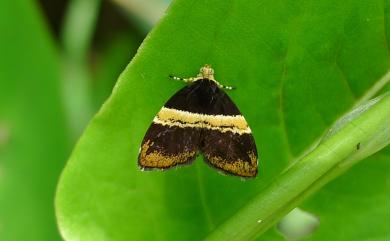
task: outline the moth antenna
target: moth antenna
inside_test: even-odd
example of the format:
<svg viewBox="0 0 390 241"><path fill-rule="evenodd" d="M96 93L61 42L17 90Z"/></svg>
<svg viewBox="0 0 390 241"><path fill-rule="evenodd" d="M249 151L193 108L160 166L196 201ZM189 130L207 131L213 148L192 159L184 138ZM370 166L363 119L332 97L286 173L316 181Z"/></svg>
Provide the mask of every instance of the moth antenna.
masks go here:
<svg viewBox="0 0 390 241"><path fill-rule="evenodd" d="M186 83L192 83L194 79L195 78L184 78L171 75L169 75L169 78L174 79L172 80L182 81Z"/></svg>
<svg viewBox="0 0 390 241"><path fill-rule="evenodd" d="M234 90L237 88L234 86L229 86L221 85L221 88L228 90Z"/></svg>

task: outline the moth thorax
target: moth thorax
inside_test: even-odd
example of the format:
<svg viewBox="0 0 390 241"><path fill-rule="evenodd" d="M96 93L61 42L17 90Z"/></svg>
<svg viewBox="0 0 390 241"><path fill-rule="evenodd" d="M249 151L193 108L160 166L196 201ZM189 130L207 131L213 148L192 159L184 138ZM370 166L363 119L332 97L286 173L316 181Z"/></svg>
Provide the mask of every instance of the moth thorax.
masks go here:
<svg viewBox="0 0 390 241"><path fill-rule="evenodd" d="M200 71L200 72L198 76L201 77L209 79L214 79L214 71L211 67L211 66L207 64L201 68Z"/></svg>

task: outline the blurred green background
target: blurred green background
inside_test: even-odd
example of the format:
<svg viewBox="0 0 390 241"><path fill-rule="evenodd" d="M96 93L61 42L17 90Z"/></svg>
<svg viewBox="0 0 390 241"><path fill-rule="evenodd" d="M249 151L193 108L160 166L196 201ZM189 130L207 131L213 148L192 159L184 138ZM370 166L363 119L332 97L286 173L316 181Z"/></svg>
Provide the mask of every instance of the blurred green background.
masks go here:
<svg viewBox="0 0 390 241"><path fill-rule="evenodd" d="M95 0L54 1L48 0L37 1L29 0L0 0L0 241L61 240L56 225L54 213L54 198L55 188L61 171L78 137L90 118L109 95L118 76L134 55L140 43L168 6L169 1L159 0L148 1L120 0L105 1Z"/></svg>

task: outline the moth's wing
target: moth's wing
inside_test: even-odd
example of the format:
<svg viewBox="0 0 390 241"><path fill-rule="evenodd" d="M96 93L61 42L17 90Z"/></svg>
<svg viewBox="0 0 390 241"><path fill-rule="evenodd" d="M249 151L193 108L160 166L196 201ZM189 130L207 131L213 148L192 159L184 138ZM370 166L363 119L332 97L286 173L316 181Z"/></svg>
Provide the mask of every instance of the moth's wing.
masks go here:
<svg viewBox="0 0 390 241"><path fill-rule="evenodd" d="M182 128L174 126L170 127L154 123L152 123L147 132L142 143L138 159L139 166L144 169L167 169L179 165L188 164L196 158L197 154L200 137L200 129Z"/></svg>
<svg viewBox="0 0 390 241"><path fill-rule="evenodd" d="M180 90L174 95L171 98L157 114L148 130L147 131L142 142L138 158L138 164L141 168L146 170L151 169L167 169L179 165L189 164L195 159L198 154L198 149L200 141L201 128L196 128L186 127L180 119L182 116L180 110L194 104L192 97L193 89L197 86L191 85L192 86L187 86ZM176 106L179 110L175 109Z"/></svg>
<svg viewBox="0 0 390 241"><path fill-rule="evenodd" d="M258 170L258 158L255 144L253 136L250 134L244 134L240 135L232 132L223 132L212 130L213 131L208 131L203 134L203 143L201 149L205 157L206 162L210 164L210 165L219 169L226 173L243 177L256 177Z"/></svg>
<svg viewBox="0 0 390 241"><path fill-rule="evenodd" d="M213 110L212 112L216 113L203 130L200 148L205 157L205 161L212 166L226 173L243 177L256 177L258 170L258 157L255 142L250 129L245 119L230 98L220 89L219 92L216 96L216 99L212 106Z"/></svg>

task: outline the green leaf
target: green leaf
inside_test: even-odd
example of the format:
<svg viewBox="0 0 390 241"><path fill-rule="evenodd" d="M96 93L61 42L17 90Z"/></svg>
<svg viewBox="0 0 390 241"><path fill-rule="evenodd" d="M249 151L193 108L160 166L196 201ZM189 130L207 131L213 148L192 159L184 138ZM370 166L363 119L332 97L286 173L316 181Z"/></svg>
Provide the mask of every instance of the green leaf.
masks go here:
<svg viewBox="0 0 390 241"><path fill-rule="evenodd" d="M91 122L76 147L62 175L58 188L56 204L59 225L65 240L198 240L204 237L266 187L290 162L309 150L332 124L361 100L370 98L389 81L377 82L389 69L390 61L384 29L384 7L381 1L339 1L333 0L305 1L268 0L243 2L238 0L222 1L189 1L179 0L174 2L163 19L149 35L130 64L122 74L111 96ZM200 67L207 63L212 64L216 72L216 78L224 84L237 86L237 90L229 93L247 119L254 134L260 154L260 173L257 179L245 181L235 177L221 175L204 164L200 157L193 165L165 172L140 172L137 166L137 156L140 143L153 117L169 97L184 85L167 79L168 74L183 76L195 76Z"/></svg>
<svg viewBox="0 0 390 241"><path fill-rule="evenodd" d="M6 241L27 240L31 241L54 240L60 240L55 222L54 211L54 194L56 183L68 151L68 142L64 120L64 116L60 101L60 80L59 59L54 44L34 1L15 0L17 1L0 1L0 109L0 239Z"/></svg>

